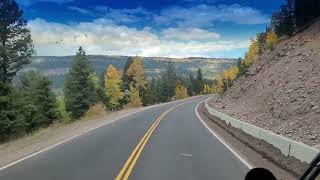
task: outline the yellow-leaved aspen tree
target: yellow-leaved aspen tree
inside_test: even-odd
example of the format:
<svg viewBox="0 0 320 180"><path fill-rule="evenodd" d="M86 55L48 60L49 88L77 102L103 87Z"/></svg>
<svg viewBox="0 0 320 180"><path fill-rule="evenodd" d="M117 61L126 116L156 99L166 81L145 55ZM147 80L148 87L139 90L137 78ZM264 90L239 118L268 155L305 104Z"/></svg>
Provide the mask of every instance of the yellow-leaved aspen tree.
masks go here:
<svg viewBox="0 0 320 180"><path fill-rule="evenodd" d="M107 69L104 77L105 79L105 89L106 101L106 105L109 109L113 110L119 106L120 105L119 101L124 97L123 91L122 93L121 90L120 86L122 81L121 80L121 74L113 65L109 65Z"/></svg>

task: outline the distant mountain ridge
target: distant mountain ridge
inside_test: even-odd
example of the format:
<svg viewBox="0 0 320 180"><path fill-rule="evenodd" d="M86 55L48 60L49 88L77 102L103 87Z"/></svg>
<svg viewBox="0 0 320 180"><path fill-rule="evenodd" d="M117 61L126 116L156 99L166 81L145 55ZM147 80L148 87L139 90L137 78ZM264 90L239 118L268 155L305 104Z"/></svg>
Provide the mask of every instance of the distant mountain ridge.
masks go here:
<svg viewBox="0 0 320 180"><path fill-rule="evenodd" d="M141 57L143 61L147 77L150 78L159 76L162 71L164 71L168 61L174 62L177 71L180 75L183 74L195 73L197 68L202 68L205 77L211 79L212 79L220 72L224 69L236 63L237 61L236 59L220 58L208 58L198 57L178 58L156 57ZM23 71L36 70L40 71L46 74L53 80L54 84L54 89L59 89L63 87L64 80L65 76L72 64L75 56L33 56L31 64L24 67ZM123 69L124 65L128 58L128 56L121 56L99 55L87 55L88 59L91 64L95 69L98 75L101 76L108 65L112 64L119 69Z"/></svg>

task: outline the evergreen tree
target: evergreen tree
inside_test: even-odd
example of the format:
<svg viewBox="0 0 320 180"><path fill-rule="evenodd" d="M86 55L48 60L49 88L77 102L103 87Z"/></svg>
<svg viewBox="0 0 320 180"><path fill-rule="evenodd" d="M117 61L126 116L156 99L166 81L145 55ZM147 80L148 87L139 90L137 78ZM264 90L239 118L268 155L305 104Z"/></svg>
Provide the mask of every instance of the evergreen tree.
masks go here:
<svg viewBox="0 0 320 180"><path fill-rule="evenodd" d="M200 68L198 68L197 73L195 85L195 93L197 94L201 94L202 91L203 93L203 86L204 88L203 84L204 86L203 80L203 76L202 72Z"/></svg>
<svg viewBox="0 0 320 180"><path fill-rule="evenodd" d="M65 85L64 90L66 110L71 113L72 118L78 118L84 115L87 110L96 102L97 98L95 89L94 84L90 76L94 71L88 61L84 50L80 47L75 57L75 60L66 77Z"/></svg>
<svg viewBox="0 0 320 180"><path fill-rule="evenodd" d="M0 3L0 141L5 140L13 134L22 133L23 129L23 121L18 118L17 107L15 107L15 98L11 91L11 82L13 78L16 74L24 65L29 63L31 55L34 53L33 45L29 29L28 29L26 20L22 17L23 13L20 9L17 4L14 0L2 0Z"/></svg>
<svg viewBox="0 0 320 180"><path fill-rule="evenodd" d="M95 96L93 97L97 98L92 100L95 102L99 102L97 101L104 102L104 92L101 81L96 72L95 71L93 72L89 75L89 77L94 87L95 92L92 93L95 93Z"/></svg>
<svg viewBox="0 0 320 180"><path fill-rule="evenodd" d="M161 78L156 78L155 85L155 92L156 96L155 99L156 101L154 102L159 103L162 101L161 98L162 93L161 90L162 92L161 84L162 86L162 82Z"/></svg>
<svg viewBox="0 0 320 180"><path fill-rule="evenodd" d="M158 98L158 92L159 94L158 90L159 88L157 86L157 79L155 78L153 78L150 83L149 86L150 92L149 90L150 94L150 99L151 103L149 104L155 104L159 101Z"/></svg>
<svg viewBox="0 0 320 180"><path fill-rule="evenodd" d="M106 105L110 110L114 110L114 109L119 107L120 103L120 100L124 97L124 93L122 92L121 91L121 87L120 87L122 82L121 79L121 74L113 65L109 65L105 74L105 87Z"/></svg>
<svg viewBox="0 0 320 180"><path fill-rule="evenodd" d="M150 82L149 82L147 87L146 92L142 98L142 102L144 106L151 105L155 104L157 101L157 97L156 82L156 78L152 78Z"/></svg>
<svg viewBox="0 0 320 180"><path fill-rule="evenodd" d="M55 120L57 120L58 116L57 108L57 104L55 95L51 89L52 83L50 79L46 76L38 72L31 71L26 73L22 74L21 78L21 100L23 100L25 104L25 110L27 107L32 108L31 113L24 110L20 112L25 120L26 132L30 132L40 127L46 126L50 124Z"/></svg>
<svg viewBox="0 0 320 180"><path fill-rule="evenodd" d="M17 4L14 0L3 0L0 5L0 54L0 87L1 85L0 94L1 96L5 96L9 94L9 84L18 71L22 69L23 65L30 63L30 57L34 52L33 45L29 29L28 29L26 21L22 16L23 12L19 8Z"/></svg>
<svg viewBox="0 0 320 180"><path fill-rule="evenodd" d="M245 66L247 65L245 64L243 59L242 58L238 58L237 65L237 66L239 69L239 75L237 76L241 76L245 74L246 73L247 73L249 66Z"/></svg>
<svg viewBox="0 0 320 180"><path fill-rule="evenodd" d="M290 0L290 1L294 10L295 20L296 27L298 28L302 27L317 17L320 16L320 1L318 0Z"/></svg>
<svg viewBox="0 0 320 180"><path fill-rule="evenodd" d="M123 70L122 77L122 83L121 87L122 91L125 91L126 89L129 90L129 87L130 83L132 80L128 75L127 73L129 68L133 62L134 61L134 57L129 57L128 60L127 60Z"/></svg>
<svg viewBox="0 0 320 180"><path fill-rule="evenodd" d="M273 13L272 17L272 21L271 23L274 31L277 35L278 36L289 35L290 37L297 28L297 23L296 4L296 0L287 0L287 3L283 5L281 5L280 10L280 11Z"/></svg>
<svg viewBox="0 0 320 180"><path fill-rule="evenodd" d="M188 81L189 79L189 83L187 87L188 95L190 96L194 95L195 88L196 84L195 83L195 79L192 73L190 73L189 76Z"/></svg>
<svg viewBox="0 0 320 180"><path fill-rule="evenodd" d="M165 72L162 74L161 81L161 88L160 99L162 102L166 102L171 100L171 99L175 93L175 88L177 84L177 76L175 70L175 68L173 62L169 61Z"/></svg>

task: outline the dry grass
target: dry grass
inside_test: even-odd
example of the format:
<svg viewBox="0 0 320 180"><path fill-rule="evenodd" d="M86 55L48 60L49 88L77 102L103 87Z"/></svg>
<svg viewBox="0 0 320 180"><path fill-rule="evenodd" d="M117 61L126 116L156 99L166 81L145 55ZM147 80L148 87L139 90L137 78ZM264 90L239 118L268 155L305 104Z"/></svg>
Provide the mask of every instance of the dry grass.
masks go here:
<svg viewBox="0 0 320 180"><path fill-rule="evenodd" d="M84 119L86 119L94 117L98 117L105 116L107 113L106 109L104 105L100 103L99 103L95 105L89 108L89 109L85 114Z"/></svg>

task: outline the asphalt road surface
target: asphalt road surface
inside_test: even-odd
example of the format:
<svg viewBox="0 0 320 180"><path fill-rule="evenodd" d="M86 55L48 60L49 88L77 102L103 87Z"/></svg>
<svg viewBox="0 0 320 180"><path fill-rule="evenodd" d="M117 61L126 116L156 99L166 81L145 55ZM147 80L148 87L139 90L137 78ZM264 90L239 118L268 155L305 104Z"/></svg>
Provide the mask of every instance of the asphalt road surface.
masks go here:
<svg viewBox="0 0 320 180"><path fill-rule="evenodd" d="M142 180L215 180L238 180L243 179L248 168L208 131L198 118L195 112L195 108L197 104L205 99L205 97L201 97L190 101L183 101L154 107L121 119L73 139L29 158L0 171L0 180L53 180L104 180L119 179Z"/></svg>

